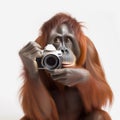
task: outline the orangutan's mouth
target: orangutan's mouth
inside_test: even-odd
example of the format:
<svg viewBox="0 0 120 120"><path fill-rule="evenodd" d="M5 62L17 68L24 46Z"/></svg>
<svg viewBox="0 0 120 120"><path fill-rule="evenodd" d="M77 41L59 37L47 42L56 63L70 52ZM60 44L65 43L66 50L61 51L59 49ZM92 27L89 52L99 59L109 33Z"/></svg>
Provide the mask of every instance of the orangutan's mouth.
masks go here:
<svg viewBox="0 0 120 120"><path fill-rule="evenodd" d="M75 63L65 62L63 62L62 65L64 68L71 67L75 65Z"/></svg>

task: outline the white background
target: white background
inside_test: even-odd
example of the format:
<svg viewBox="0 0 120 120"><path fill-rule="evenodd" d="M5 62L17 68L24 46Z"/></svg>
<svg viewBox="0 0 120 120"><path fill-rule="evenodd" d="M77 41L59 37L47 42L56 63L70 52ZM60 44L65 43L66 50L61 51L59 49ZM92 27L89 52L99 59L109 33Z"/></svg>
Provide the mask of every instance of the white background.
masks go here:
<svg viewBox="0 0 120 120"><path fill-rule="evenodd" d="M100 56L106 75L108 81L113 91L114 95L114 99L113 104L110 108L108 106L106 109L112 117L112 120L119 120L120 108L120 52L120 46L119 42L120 38L120 23L119 4L119 0L61 0L21 0L1 0L0 3L0 120L18 120L23 115L18 96L19 96L19 91L22 81L19 77L21 70L22 65L19 57L18 52L26 43L30 41L34 41L37 37L39 32L39 29L43 23L54 15L59 12L63 12L71 14L74 17L79 21L83 21L85 26L84 31L87 36L92 40L96 47Z"/></svg>

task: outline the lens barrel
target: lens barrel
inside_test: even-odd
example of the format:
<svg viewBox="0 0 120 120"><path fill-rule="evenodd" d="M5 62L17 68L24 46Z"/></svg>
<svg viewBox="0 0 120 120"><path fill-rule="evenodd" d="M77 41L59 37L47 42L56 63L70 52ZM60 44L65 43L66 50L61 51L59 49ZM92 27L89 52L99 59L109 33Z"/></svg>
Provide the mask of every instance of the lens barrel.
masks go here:
<svg viewBox="0 0 120 120"><path fill-rule="evenodd" d="M53 54L49 54L45 56L44 55L43 61L42 59L43 65L44 67L50 70L52 70L58 68L60 64L60 58L57 56Z"/></svg>

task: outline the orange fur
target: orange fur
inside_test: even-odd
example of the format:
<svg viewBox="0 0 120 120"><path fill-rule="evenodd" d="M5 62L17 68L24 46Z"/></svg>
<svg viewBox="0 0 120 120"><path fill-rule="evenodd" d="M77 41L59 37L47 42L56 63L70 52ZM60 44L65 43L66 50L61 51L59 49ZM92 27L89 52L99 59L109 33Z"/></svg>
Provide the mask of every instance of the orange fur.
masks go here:
<svg viewBox="0 0 120 120"><path fill-rule="evenodd" d="M75 33L75 34L80 46L81 54L80 58L77 61L77 67L83 67L91 72L91 76L89 80L89 81L74 86L78 89L80 97L81 97L85 112L88 113L96 109L99 109L109 101L111 105L112 101L112 96L113 98L112 92L107 82L105 77L104 72L100 63L97 51L96 51L95 47L91 41L85 36L81 29L82 25L68 15L61 13L56 15L48 21L44 23L41 29L41 34L36 40L36 42L40 44L43 48L47 43L47 39L48 41L50 31L55 27L60 24L64 23L68 24L72 28ZM25 116L20 120L59 120L59 117L56 105L49 91L50 91L51 87L55 88L56 85L47 74L45 71L40 71L40 80L36 81L30 79L28 74L25 68L24 69L24 75L23 73L24 78L24 82L23 86L21 90L22 105ZM107 116L105 120L109 120L110 118L106 115Z"/></svg>

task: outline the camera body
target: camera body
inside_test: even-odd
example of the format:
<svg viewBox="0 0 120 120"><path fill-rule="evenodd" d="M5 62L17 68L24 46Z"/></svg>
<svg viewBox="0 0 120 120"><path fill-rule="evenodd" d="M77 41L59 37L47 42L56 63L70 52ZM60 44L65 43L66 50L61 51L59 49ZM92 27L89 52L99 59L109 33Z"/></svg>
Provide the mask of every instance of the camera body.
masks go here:
<svg viewBox="0 0 120 120"><path fill-rule="evenodd" d="M61 50L56 50L56 49L52 44L48 44L45 48L46 49L42 50L42 56L37 58L36 57L37 66L38 64L38 69L43 69L52 70L60 68L62 65L62 63L63 59Z"/></svg>

